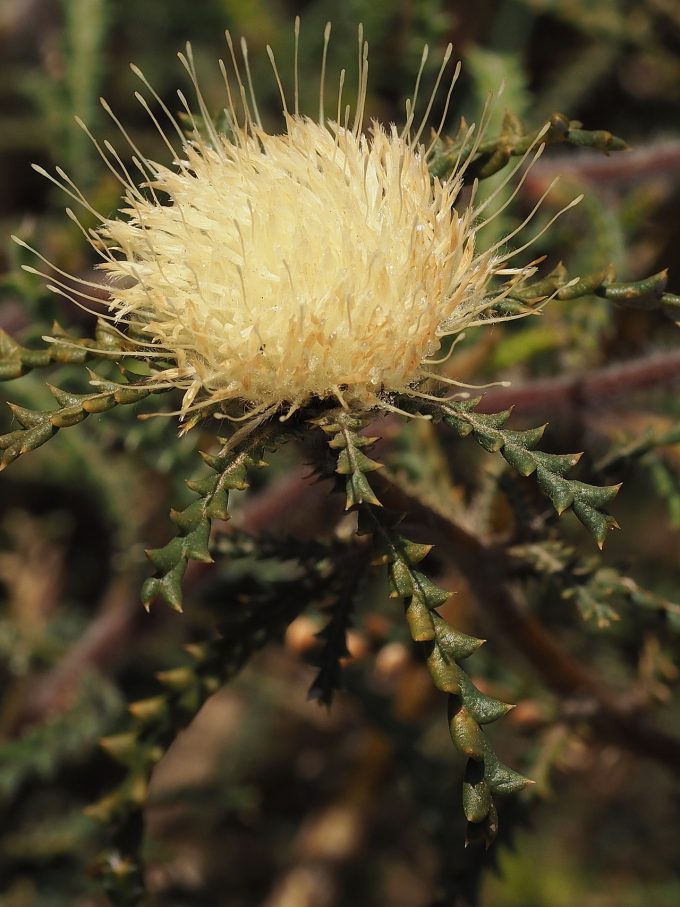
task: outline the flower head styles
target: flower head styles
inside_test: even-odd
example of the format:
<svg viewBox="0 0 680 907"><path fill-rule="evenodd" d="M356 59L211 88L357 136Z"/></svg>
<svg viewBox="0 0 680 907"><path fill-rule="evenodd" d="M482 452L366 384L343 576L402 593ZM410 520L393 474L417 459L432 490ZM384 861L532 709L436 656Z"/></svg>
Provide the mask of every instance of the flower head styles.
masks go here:
<svg viewBox="0 0 680 907"><path fill-rule="evenodd" d="M419 128L413 127L420 74L403 131L374 122L365 133L362 126L368 71L367 47L359 31L359 92L352 126L349 107L342 111L343 70L335 119L327 119L322 108L329 28L326 28L319 121L300 115L296 53L294 107L290 112L272 52L268 50L282 99L285 131L274 135L263 128L251 83L246 44L242 48L248 92L229 36L233 76L220 61L226 89L228 130L221 133L212 122L199 88L191 51L181 57L195 87L202 121L201 129L181 91L178 95L195 128L187 136L138 69L134 68L170 122L171 141L146 99L138 95L173 155L169 166L144 158L106 103L102 102L132 147L133 171L109 143L94 144L125 189L119 217L101 217L100 228L83 232L102 258L100 267L108 277L110 321L132 328L139 355L165 364L154 371L157 381L183 389L182 415L201 406L239 401L247 413L298 408L313 398L336 397L344 406L389 406L390 393L411 393L425 377L424 365L446 336L474 321L502 295L489 284L504 262L494 249L480 255L474 247L479 209L455 207L465 162L444 180L430 177L427 148L419 142L434 98L433 94ZM72 181L58 168L59 179L45 174L79 202L94 211ZM438 87L452 52L449 45L439 73ZM73 297L59 280L57 291Z"/></svg>
<svg viewBox="0 0 680 907"><path fill-rule="evenodd" d="M236 144L221 136L219 146L186 147L187 163L178 172L159 166L155 188L172 198L172 206L141 200L125 210L130 219L106 221L102 235L125 254L103 264L112 279L111 305L119 313L133 316L211 395L249 400L256 404L300 403L312 396L342 394L363 404L373 404L383 390L405 390L415 379L422 359L438 347L438 332L454 319L457 308L476 303L488 280L488 269L474 263L474 248L468 222L453 209L454 186L431 181L422 150L409 148L393 128L390 135L375 123L369 137L290 116L286 135L272 136L256 127Z"/></svg>

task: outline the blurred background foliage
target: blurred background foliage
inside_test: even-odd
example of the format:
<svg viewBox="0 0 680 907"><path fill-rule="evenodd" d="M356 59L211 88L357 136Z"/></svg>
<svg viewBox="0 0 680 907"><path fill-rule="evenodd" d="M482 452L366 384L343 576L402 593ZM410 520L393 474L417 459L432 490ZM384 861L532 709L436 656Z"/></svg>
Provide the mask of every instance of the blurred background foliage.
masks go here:
<svg viewBox="0 0 680 907"><path fill-rule="evenodd" d="M261 650L234 682L211 698L154 772L146 820L149 904L290 907L481 904L490 907L670 907L680 902L678 792L668 769L594 733L588 700L553 689L476 602L454 562L434 552L440 583L458 592L446 609L457 626L490 639L474 661L475 682L518 706L506 721L499 747L505 758L538 783L504 808L500 842L487 854L464 850L458 791L461 771L447 742L440 702L380 581L369 582L360 613L346 615L350 658L330 711L307 701L325 615L303 609L279 642ZM271 43L283 72L291 75L294 14L303 15L300 57L302 107L316 110L323 26L333 19L329 75L346 65L351 98L359 20L370 42L369 115L400 123L425 41L433 48L424 76L430 87L448 40L464 64L447 130L455 135L459 116L475 122L489 92L506 83L491 118L491 133L499 131L506 107L534 129L556 111L626 138L633 151L615 155L553 148L534 166L518 198L486 230L489 244L522 219L557 173L564 175L532 229L537 231L566 200L583 191L587 198L542 238L540 252L575 275L614 265L620 277L633 280L671 266L669 289L680 292L680 8L674 0L347 0L200 0L0 0L0 237L16 231L73 274L91 271L87 245L62 210L64 201L28 164L63 165L103 210L116 210L120 189L72 118L77 112L100 138L117 139L97 100L104 94L145 154L164 155L158 135L133 96L139 85L126 63L134 60L172 109L185 80L174 53L191 39L209 106L220 111L224 27L247 37L260 109L273 126L280 105L264 47ZM143 550L168 536L167 502L183 507L200 433L178 441L172 420L139 421L119 411L93 418L20 461L0 477L0 824L0 904L4 907L99 907L96 862L103 832L81 809L104 792L118 770L97 743L115 731L127 701L155 693L155 673L182 663L182 645L203 637L223 603L261 596L291 574L290 562L257 562L246 554L190 575L186 615L142 612L137 589L147 570ZM573 519L551 550L552 518L524 481L511 478L481 452L436 435L429 424L382 425L383 458L415 495L463 518L473 530L506 543L531 612L578 658L615 690L653 712L660 727L677 727L678 577L680 482L677 327L657 312L617 309L601 298L549 305L542 317L471 333L448 365L459 380L512 379L513 389L488 393L500 407L517 399L516 426L551 421L550 442L557 451L587 450L586 472L626 483L613 509L624 530L611 536L601 562ZM280 451L235 508L234 522L245 531L324 539L343 532L342 504L303 480L305 447ZM83 334L92 321L18 269L24 253L1 240L0 327L30 344L57 321ZM35 408L50 406L43 383L29 375L3 386L13 401ZM80 370L58 365L52 383L85 391ZM0 432L10 428L10 413L2 410Z"/></svg>

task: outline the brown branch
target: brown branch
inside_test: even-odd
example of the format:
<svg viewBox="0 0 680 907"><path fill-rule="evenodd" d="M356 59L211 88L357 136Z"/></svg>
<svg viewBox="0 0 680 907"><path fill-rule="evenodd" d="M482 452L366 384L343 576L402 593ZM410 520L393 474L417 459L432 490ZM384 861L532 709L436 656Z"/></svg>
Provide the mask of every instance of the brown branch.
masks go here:
<svg viewBox="0 0 680 907"><path fill-rule="evenodd" d="M561 418L579 416L584 409L606 402L616 403L616 398L626 401L636 392L658 388L667 389L675 382L680 381L680 351L673 351L593 370L583 375L572 375L532 381L505 389L490 391L484 395L478 407L478 411L486 413L498 412L513 406L517 414L547 414L559 412Z"/></svg>
<svg viewBox="0 0 680 907"><path fill-rule="evenodd" d="M111 671L126 651L126 646L135 635L148 631L149 619L139 602L137 591L128 580L120 578L113 581L103 596L99 609L81 638L68 650L59 663L30 686L9 732L16 735L27 725L44 721L51 715L65 710L73 704L84 676L91 671ZM300 530L304 527L308 534L316 535L321 525L329 526L329 498L327 484L321 485L311 478L309 467L298 467L270 484L263 492L250 496L234 517L234 525L250 533ZM196 590L210 569L210 565L191 562L185 576L185 591ZM214 526L217 532L229 532L232 521ZM343 510L337 505L333 509L334 517Z"/></svg>
<svg viewBox="0 0 680 907"><path fill-rule="evenodd" d="M577 155L557 154L545 156L532 167L524 186L525 191L529 197L540 196L558 174L567 179L572 178L602 185L627 187L631 184L639 181L664 179L671 182L680 181L680 140L670 139L655 142L643 147L636 147L629 153L604 156L600 153L583 151Z"/></svg>
<svg viewBox="0 0 680 907"><path fill-rule="evenodd" d="M18 302L8 301L0 305L0 329L10 334L17 332L28 325L26 312Z"/></svg>
<svg viewBox="0 0 680 907"><path fill-rule="evenodd" d="M115 664L137 625L141 609L128 581L121 577L112 581L103 598L98 612L81 637L67 652L57 665L31 685L10 729L10 735L16 735L28 725L42 722L52 715L66 710L72 706L78 694L83 677L92 670L103 671Z"/></svg>

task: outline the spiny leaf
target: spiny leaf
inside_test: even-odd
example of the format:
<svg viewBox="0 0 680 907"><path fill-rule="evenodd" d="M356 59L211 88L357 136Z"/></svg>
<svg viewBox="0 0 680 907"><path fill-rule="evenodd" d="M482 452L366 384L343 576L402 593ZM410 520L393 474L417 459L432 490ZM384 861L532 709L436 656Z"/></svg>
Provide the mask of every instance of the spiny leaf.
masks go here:
<svg viewBox="0 0 680 907"><path fill-rule="evenodd" d="M331 448L340 450L337 460L336 470L338 474L346 477L346 510L364 503L380 507L380 503L371 486L366 473L382 468L382 464L368 457L362 450L375 443L376 438L368 438L359 434L364 422L360 419L345 412L341 412L330 418L317 423L325 433L331 436L328 442Z"/></svg>
<svg viewBox="0 0 680 907"><path fill-rule="evenodd" d="M34 369L46 367L53 363L70 364L82 364L90 358L117 358L123 350L130 349L130 344L126 345L123 337L102 321L98 321L95 338L72 338L57 324L53 324L51 342L43 349L30 349L21 345L8 334L0 329L0 381L9 380L19 377Z"/></svg>
<svg viewBox="0 0 680 907"><path fill-rule="evenodd" d="M530 309L537 303L552 295L562 301L569 301L586 296L600 296L620 306L646 310L659 310L672 320L676 321L680 320L680 296L666 292L668 274L666 270L637 281L615 282L615 270L611 265L576 279L570 279L565 267L560 264L546 278L532 283L519 284L502 303L507 306L515 303L521 307Z"/></svg>
<svg viewBox="0 0 680 907"><path fill-rule="evenodd" d="M485 640L472 637L455 630L435 612L432 617L438 646L446 656L457 660L466 658L473 654L484 644Z"/></svg>
<svg viewBox="0 0 680 907"><path fill-rule="evenodd" d="M82 421L91 414L107 411L117 405L137 403L152 393L159 392L151 385L147 386L143 383L132 385L107 384L101 381L102 390L86 394L74 394L49 385L50 391L60 405L55 409L47 411L32 411L14 404L9 404L14 417L23 428L0 436L0 472L21 455L37 448L51 438L59 429L72 426Z"/></svg>
<svg viewBox="0 0 680 907"><path fill-rule="evenodd" d="M320 668L309 689L308 697L330 707L335 691L340 688L342 675L342 660L349 656L347 641L347 634L352 625L353 611L356 597L363 573L354 563L349 569L338 571L336 578L329 581L329 593L334 599L326 610L330 615L327 624L316 636L322 644L315 663Z"/></svg>
<svg viewBox="0 0 680 907"><path fill-rule="evenodd" d="M569 507L594 537L598 546L602 547L608 531L618 525L614 518L601 512L600 508L611 501L618 492L620 485L600 487L565 478L568 471L579 461L581 454L551 454L533 449L543 435L544 426L526 431L512 431L502 428L509 417L510 411L490 415L477 413L469 407L471 403L443 402L432 406L432 410L461 437L472 434L476 441L488 451L501 453L507 462L523 476L535 474L538 485L550 500L559 516Z"/></svg>
<svg viewBox="0 0 680 907"><path fill-rule="evenodd" d="M527 133L518 118L514 116L504 117L500 136L476 143L476 138L470 136L466 124L462 124L459 134L455 139L437 141L430 156L429 167L433 176L444 177L451 174L460 161L472 156L465 175L466 180L488 178L506 166L512 157L521 156L540 143L545 145L562 144L593 148L608 153L612 151L624 150L628 147L623 140L604 130L584 130L580 122L571 120L562 113L553 113L547 123L541 128Z"/></svg>
<svg viewBox="0 0 680 907"><path fill-rule="evenodd" d="M187 482L189 488L200 495L199 499L181 511L171 510L171 517L179 531L177 536L161 548L147 550L147 555L157 571L157 576L146 579L140 595L147 610L154 598L162 598L173 610L181 611L183 603L182 584L189 560L211 564L212 558L209 547L212 519L228 519L228 501L229 491L247 488L247 469L264 465L252 448L238 453L213 455L201 453L202 458L216 474Z"/></svg>
<svg viewBox="0 0 680 907"><path fill-rule="evenodd" d="M473 785L467 779L463 791L463 808L468 821L478 826L488 844L495 833L497 821L492 795L493 788L489 773L498 771L499 763L481 727L505 715L513 707L479 691L457 662L473 654L485 641L457 632L435 610L451 596L415 566L424 560L432 547L402 537L397 528L398 520L378 506L379 502L366 495L356 495L354 487L347 484L348 505L359 509L359 535L373 534L376 553L372 563L387 567L389 595L403 599L406 619L412 639L426 649L428 668L435 686L449 695L449 724L452 741L457 749L479 766L473 770L480 774ZM472 432L488 450L500 450L507 441L525 449L541 440L542 429L524 433L501 431L511 411L487 415L473 413L474 401L468 401L450 415L460 435ZM342 413L318 424L330 437L329 446L339 452L337 474L365 479L365 473L379 466L359 451L370 443L359 434L362 424L358 418ZM497 783L498 792L505 792L502 784Z"/></svg>

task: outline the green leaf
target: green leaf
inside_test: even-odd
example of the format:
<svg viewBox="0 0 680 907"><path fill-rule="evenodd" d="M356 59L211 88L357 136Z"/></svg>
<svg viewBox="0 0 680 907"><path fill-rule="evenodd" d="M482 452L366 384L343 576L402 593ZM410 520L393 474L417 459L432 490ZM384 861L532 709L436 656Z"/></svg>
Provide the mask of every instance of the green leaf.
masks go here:
<svg viewBox="0 0 680 907"><path fill-rule="evenodd" d="M533 782L499 762L487 776L492 791L497 794L512 794L520 791Z"/></svg>
<svg viewBox="0 0 680 907"><path fill-rule="evenodd" d="M20 456L40 446L52 437L59 429L69 427L81 422L91 414L103 412L121 404L135 404L157 390L144 384L132 385L102 384L100 391L86 394L74 394L49 385L50 391L60 405L55 409L47 411L33 411L14 404L8 404L14 418L23 428L0 436L0 451L5 451L0 458L0 472Z"/></svg>
<svg viewBox="0 0 680 907"><path fill-rule="evenodd" d="M403 598L406 618L411 638L427 652L427 663L434 685L449 696L449 727L454 746L471 760L463 789L463 808L468 821L478 826L483 839L489 843L495 833L497 822L488 772L498 770L499 763L481 727L505 715L513 707L479 691L457 662L473 654L485 641L462 633L449 626L436 609L451 596L416 567L429 553L431 546L404 538L398 531L398 518L386 512L365 492L371 485L356 484L356 475L365 480L365 473L379 466L357 450L369 443L360 435L361 421L345 413L339 413L317 423L330 438L328 442L331 448L339 451L336 474L349 477L348 505L359 509L358 535L372 533L378 554L373 563L387 566L389 595ZM502 431L511 411L488 415L475 414L472 409L478 401L468 401L447 410L446 418L461 437L473 431L479 443L491 450L498 450L511 443L516 451L523 451L540 440L542 428L523 433ZM532 470L538 469L535 460L531 464Z"/></svg>
<svg viewBox="0 0 680 907"><path fill-rule="evenodd" d="M491 415L476 413L468 404L443 402L429 405L434 415L440 418L461 437L471 434L482 447L491 452L500 452L511 467L524 477L535 474L538 485L551 501L559 516L571 506L575 515L594 537L598 546L602 547L608 530L618 525L612 517L600 512L600 508L612 501L619 489L618 485L600 487L565 478L570 469L578 463L581 454L551 454L533 449L542 437L545 426L523 431L513 431L502 428L510 415L510 410Z"/></svg>
<svg viewBox="0 0 680 907"><path fill-rule="evenodd" d="M152 549L145 552L157 571L157 575L145 581L140 595L147 610L155 598L163 598L174 610L181 611L183 606L182 583L189 560L205 563L213 563L209 548L212 519L228 519L228 491L247 487L247 469L264 465L252 448L238 453L212 455L201 453L202 459L218 474L186 482L189 488L200 495L199 500L195 501L182 511L172 510L171 517L180 533L162 548Z"/></svg>

